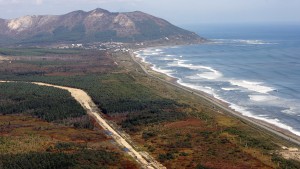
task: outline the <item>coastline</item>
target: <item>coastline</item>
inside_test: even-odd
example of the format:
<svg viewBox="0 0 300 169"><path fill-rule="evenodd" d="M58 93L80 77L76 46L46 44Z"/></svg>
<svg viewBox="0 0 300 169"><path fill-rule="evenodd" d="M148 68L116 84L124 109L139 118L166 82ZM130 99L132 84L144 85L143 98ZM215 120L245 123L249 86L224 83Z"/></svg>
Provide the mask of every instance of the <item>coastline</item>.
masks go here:
<svg viewBox="0 0 300 169"><path fill-rule="evenodd" d="M155 78L163 82L193 94L209 102L214 105L211 109L215 109L220 113L226 114L234 117L239 119L244 122L245 122L255 129L267 131L268 134L275 135L280 137L296 145L300 146L300 136L297 135L286 129L281 128L273 124L269 123L265 121L243 115L243 113L237 111L230 107L230 104L213 96L208 93L203 92L205 91L196 90L180 84L177 78L169 76L165 73L159 72L153 69L151 64L143 61L135 52L146 48L142 48L129 52L129 53L133 61L139 65L144 72L144 73L153 78Z"/></svg>

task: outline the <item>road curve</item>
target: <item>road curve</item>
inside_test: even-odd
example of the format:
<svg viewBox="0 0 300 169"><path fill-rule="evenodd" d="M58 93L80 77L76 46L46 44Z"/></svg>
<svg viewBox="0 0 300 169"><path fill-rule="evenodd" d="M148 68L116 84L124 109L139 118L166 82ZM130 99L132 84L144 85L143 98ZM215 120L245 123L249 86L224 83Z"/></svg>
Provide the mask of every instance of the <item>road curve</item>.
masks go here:
<svg viewBox="0 0 300 169"><path fill-rule="evenodd" d="M147 153L145 152L140 152L135 149L132 145L130 145L126 138L121 136L118 131L108 124L108 122L100 115L101 111L97 108L96 104L92 101L91 97L84 91L80 89L68 87L49 84L45 83L37 82L27 82L25 83L30 83L42 86L46 86L53 87L69 91L74 99L84 108L91 117L93 117L104 130L108 131L110 137L112 137L120 147L124 149L128 154L136 160L136 162L140 164L141 168L152 169L166 169L166 168ZM15 82L13 81L0 81L0 83L11 82Z"/></svg>
<svg viewBox="0 0 300 169"><path fill-rule="evenodd" d="M196 91L186 87L180 85L176 83L173 83L169 81L162 79L156 76L149 73L146 69L140 62L136 60L135 55L131 50L129 53L133 61L141 67L145 74L151 77L159 80L163 82L181 89L193 94L213 104L223 110L231 114L236 117L265 130L278 136L279 136L284 139L299 146L300 146L300 141L286 135L263 124L253 120L252 119L242 115L242 114L233 110L219 102L214 98L212 98L203 94L199 93L199 91Z"/></svg>

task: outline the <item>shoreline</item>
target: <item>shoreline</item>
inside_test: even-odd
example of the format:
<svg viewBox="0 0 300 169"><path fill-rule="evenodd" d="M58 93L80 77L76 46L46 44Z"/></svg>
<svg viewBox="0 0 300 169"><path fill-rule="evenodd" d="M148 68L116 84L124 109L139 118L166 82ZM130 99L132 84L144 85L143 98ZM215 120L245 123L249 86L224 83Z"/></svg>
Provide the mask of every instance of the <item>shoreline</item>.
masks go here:
<svg viewBox="0 0 300 169"><path fill-rule="evenodd" d="M210 94L203 91L190 88L181 84L177 82L178 80L177 78L169 76L169 75L156 71L153 69L151 64L143 61L135 52L138 50L134 50L129 52L130 55L133 61L139 65L144 72L146 74L151 77L155 78L163 82L176 87L185 91L193 94L207 101L222 110L222 113L218 110L216 110L220 113L227 114L246 122L253 127L257 129L262 129L269 132L267 133L269 134L273 133L272 134L280 137L291 143L295 144L299 146L300 146L300 136L297 135L286 129L281 128L275 125L262 120L251 117L246 116L230 107L230 103L228 103L225 101L219 99ZM144 50L142 49L137 49L140 50ZM148 71L150 70L151 72Z"/></svg>

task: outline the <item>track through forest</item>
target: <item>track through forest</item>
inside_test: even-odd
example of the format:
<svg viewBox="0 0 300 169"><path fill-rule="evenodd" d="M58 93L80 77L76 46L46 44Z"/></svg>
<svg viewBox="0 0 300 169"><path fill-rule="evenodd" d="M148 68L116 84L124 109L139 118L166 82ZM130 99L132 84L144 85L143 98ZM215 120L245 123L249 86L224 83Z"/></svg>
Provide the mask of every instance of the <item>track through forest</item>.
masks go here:
<svg viewBox="0 0 300 169"><path fill-rule="evenodd" d="M118 145L132 157L136 160L135 161L141 165L141 168L154 169L163 169L167 168L165 167L157 161L146 152L142 152L138 151L135 147L130 144L127 138L121 135L119 131L112 126L101 116L101 112L88 94L84 91L83 90L69 87L54 85L45 83L37 82L27 82L38 85L43 86L53 87L69 91L76 101L80 103L80 104L87 112L90 116L94 118L103 129L107 131L106 133L115 140ZM0 81L0 83L7 83L12 82L14 81Z"/></svg>

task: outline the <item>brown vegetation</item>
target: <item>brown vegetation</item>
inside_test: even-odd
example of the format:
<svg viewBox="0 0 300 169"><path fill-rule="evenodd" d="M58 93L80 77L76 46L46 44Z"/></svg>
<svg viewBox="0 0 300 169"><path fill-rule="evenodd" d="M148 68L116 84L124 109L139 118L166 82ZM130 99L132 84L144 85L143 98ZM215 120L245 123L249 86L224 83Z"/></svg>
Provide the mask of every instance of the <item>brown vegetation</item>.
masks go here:
<svg viewBox="0 0 300 169"><path fill-rule="evenodd" d="M99 62L86 60L77 60L74 64L88 67L88 63L96 65L86 68L87 72L83 72L75 66L67 65L66 73L58 69L54 72L48 71L49 64L43 64L39 67L46 72L43 76L32 75L21 77L12 72L16 80L32 79L60 85L69 85L73 87L82 88L90 94L94 101L103 111L107 119L114 122L128 132L140 149L148 151L154 157L169 168L244 168L296 168L299 162L285 160L277 156L282 144L290 148L291 144L263 130L258 129L226 114L220 114L214 105L192 94L181 90L173 86L167 85L156 79L147 77L140 68L131 61L129 56L123 53L114 53L100 56ZM96 131L77 129L53 125L59 129L44 130L40 132L32 129L27 124L34 125L33 123L40 125L41 121L26 123L19 122L11 124L24 126L17 133L27 133L28 128L34 133L40 133L38 137L47 138L45 142L47 146L38 149L48 148L48 144L53 145L52 140L73 142L82 144L84 143L93 148L101 147L113 151L120 152L112 146L107 136L94 134L101 132L97 127ZM7 133L14 133L6 126L3 130L3 137ZM56 77L56 75L70 75L74 72L81 76L70 76ZM93 68L102 65L106 68L101 71ZM98 72L91 76L87 76L93 72ZM96 52L90 56L98 56ZM27 65L35 65L28 61ZM28 68L23 67L25 73ZM0 67L0 72L5 71ZM5 60L3 64L8 64ZM56 63L54 67L60 65Z"/></svg>
<svg viewBox="0 0 300 169"><path fill-rule="evenodd" d="M0 71L4 75L16 75L20 76L33 75L58 76L82 75L96 73L104 73L113 70L114 66L113 62L110 57L110 53L102 52L103 53L92 51L84 50L80 51L79 49L79 53L71 54L46 54L42 56L14 56L12 60L4 60L0 67Z"/></svg>
<svg viewBox="0 0 300 169"><path fill-rule="evenodd" d="M0 155L7 154L27 154L33 152L45 152L56 153L60 152L69 153L75 153L80 152L83 150L89 150L112 152L116 152L119 159L117 163L114 164L113 168L136 168L135 164L124 156L122 151L112 143L112 139L106 136L101 128L97 127L93 130L83 129L77 129L73 128L46 122L39 119L28 116L22 115L2 115L0 118ZM68 148L59 148L64 145L67 145Z"/></svg>

